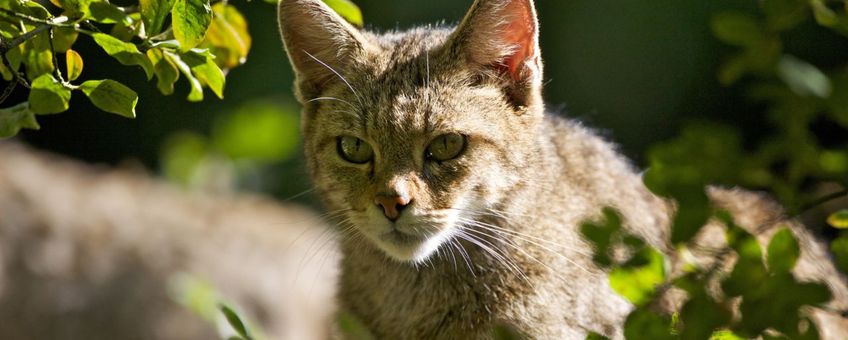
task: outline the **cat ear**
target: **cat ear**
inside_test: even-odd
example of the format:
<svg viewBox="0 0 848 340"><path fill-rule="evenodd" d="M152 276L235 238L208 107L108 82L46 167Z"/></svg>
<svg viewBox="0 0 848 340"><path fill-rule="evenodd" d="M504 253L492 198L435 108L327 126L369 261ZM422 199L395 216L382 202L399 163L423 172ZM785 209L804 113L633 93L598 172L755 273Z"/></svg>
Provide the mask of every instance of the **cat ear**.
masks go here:
<svg viewBox="0 0 848 340"><path fill-rule="evenodd" d="M287 54L295 72L296 80L296 97L303 102L320 95L322 88L334 77L342 78L342 74L338 73L351 61L353 56L363 50L367 43L361 33L320 0L284 0L279 2L278 11L279 27Z"/></svg>
<svg viewBox="0 0 848 340"><path fill-rule="evenodd" d="M495 71L500 78L507 78L509 95L520 106L528 106L536 101L541 101L540 95L542 72L542 64L538 40L538 22L533 0L476 0L454 34L453 39L459 53L463 54L467 62L490 72Z"/></svg>

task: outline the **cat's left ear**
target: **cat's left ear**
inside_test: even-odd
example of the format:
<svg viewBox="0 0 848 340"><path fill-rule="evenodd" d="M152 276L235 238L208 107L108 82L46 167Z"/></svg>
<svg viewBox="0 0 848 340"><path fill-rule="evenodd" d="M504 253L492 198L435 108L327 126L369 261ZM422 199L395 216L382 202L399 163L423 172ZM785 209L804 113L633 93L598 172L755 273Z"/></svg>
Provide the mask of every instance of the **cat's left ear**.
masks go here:
<svg viewBox="0 0 848 340"><path fill-rule="evenodd" d="M460 53L468 63L486 73L494 75L506 82L506 92L515 105L527 107L541 103L542 63L539 46L539 26L533 0L476 0L453 36L454 51Z"/></svg>

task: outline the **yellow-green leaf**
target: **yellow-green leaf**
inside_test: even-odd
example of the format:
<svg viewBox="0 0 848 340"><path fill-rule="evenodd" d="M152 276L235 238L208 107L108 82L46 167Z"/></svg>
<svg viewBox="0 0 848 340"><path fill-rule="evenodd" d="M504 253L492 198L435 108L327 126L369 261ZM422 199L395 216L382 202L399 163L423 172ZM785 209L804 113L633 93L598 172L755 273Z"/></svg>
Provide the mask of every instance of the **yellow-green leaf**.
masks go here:
<svg viewBox="0 0 848 340"><path fill-rule="evenodd" d="M49 74L44 74L35 79L31 85L31 90L28 98L31 110L37 114L48 114L64 112L68 109L71 95L71 91L55 79Z"/></svg>
<svg viewBox="0 0 848 340"><path fill-rule="evenodd" d="M335 11L346 20L352 24L362 28L364 22L363 17L361 11L358 6L349 0L323 0L327 5Z"/></svg>
<svg viewBox="0 0 848 340"><path fill-rule="evenodd" d="M170 60L185 77L190 85L190 92L187 97L187 100L194 102L203 100L203 91L201 82L193 75L190 67L183 61L179 55L165 51L163 53L166 59Z"/></svg>
<svg viewBox="0 0 848 340"><path fill-rule="evenodd" d="M49 37L46 31L39 34L34 38L23 44L22 62L25 65L27 78L32 81L42 75L51 73L54 69L53 58L49 44Z"/></svg>
<svg viewBox="0 0 848 340"><path fill-rule="evenodd" d="M212 20L212 11L208 0L176 0L171 11L172 25L174 36L180 43L181 49L184 53L198 45L203 39Z"/></svg>
<svg viewBox="0 0 848 340"><path fill-rule="evenodd" d="M630 268L622 267L617 267L612 270L609 275L609 281L612 288L634 304L639 306L649 301L657 285L663 282L665 275L664 259L662 254L655 250L650 248L645 248L642 255L648 260L647 264L643 266Z"/></svg>
<svg viewBox="0 0 848 340"><path fill-rule="evenodd" d="M247 22L234 6L222 3L217 3L212 7L214 14L214 18L200 47L209 48L216 57L215 62L222 68L231 68L243 64L246 60L251 44L251 38L248 32L247 26Z"/></svg>
<svg viewBox="0 0 848 340"><path fill-rule="evenodd" d="M225 82L225 77L222 70L215 63L213 57L208 50L193 50L180 55L182 59L190 68L193 75L204 85L208 86L219 98L223 98L223 94Z"/></svg>
<svg viewBox="0 0 848 340"><path fill-rule="evenodd" d="M28 102L24 102L11 107L0 109L0 138L8 138L17 134L21 129L25 128L37 130L40 128L35 118L35 114L30 110Z"/></svg>
<svg viewBox="0 0 848 340"><path fill-rule="evenodd" d="M80 85L80 90L87 95L94 105L104 111L117 114L129 118L135 118L135 108L138 98L137 94L131 89L116 81L108 79L103 80L93 80L87 81Z"/></svg>
<svg viewBox="0 0 848 340"><path fill-rule="evenodd" d="M70 49L75 42L78 36L78 32L71 27L57 27L53 29L53 47L55 52L64 52Z"/></svg>
<svg viewBox="0 0 848 340"><path fill-rule="evenodd" d="M158 35L162 30L166 18L174 4L174 0L139 0L140 10L146 33L150 36Z"/></svg>
<svg viewBox="0 0 848 340"><path fill-rule="evenodd" d="M96 43L103 48L105 52L117 60L124 65L137 65L142 67L148 79L151 79L153 75L153 65L146 55L141 53L135 44L124 42L107 34L101 33L94 33L93 37Z"/></svg>
<svg viewBox="0 0 848 340"><path fill-rule="evenodd" d="M827 220L828 224L829 224L835 228L845 229L848 228L848 209L842 209L830 215Z"/></svg>
<svg viewBox="0 0 848 340"><path fill-rule="evenodd" d="M102 1L96 1L98 2L91 3L89 7L90 16L92 20L99 23L108 24L120 23L129 24L130 21L128 15L118 7L108 2Z"/></svg>
<svg viewBox="0 0 848 340"><path fill-rule="evenodd" d="M71 49L66 51L66 71L69 82L70 81L76 80L80 75L83 69L83 60L79 54L75 51Z"/></svg>
<svg viewBox="0 0 848 340"><path fill-rule="evenodd" d="M179 73L177 68L173 61L165 57L161 49L156 48L152 48L146 52L154 66L154 72L157 77L157 86L161 93L165 95L169 95L173 93L174 89L173 85L179 79Z"/></svg>

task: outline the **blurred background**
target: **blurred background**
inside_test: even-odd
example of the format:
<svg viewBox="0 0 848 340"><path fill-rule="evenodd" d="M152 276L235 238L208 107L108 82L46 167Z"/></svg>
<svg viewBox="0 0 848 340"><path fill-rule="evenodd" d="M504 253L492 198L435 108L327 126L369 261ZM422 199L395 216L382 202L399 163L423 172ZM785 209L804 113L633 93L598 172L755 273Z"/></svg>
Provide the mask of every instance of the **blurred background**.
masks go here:
<svg viewBox="0 0 848 340"><path fill-rule="evenodd" d="M550 107L600 130L640 166L644 166L646 146L674 137L687 122L708 120L737 127L743 134L743 142L749 144L774 132L762 121L764 106L746 98L742 82L730 87L721 85L716 72L734 49L716 40L709 26L712 15L731 9L760 16L756 1L651 0L538 0L541 27L541 41L546 73L545 97ZM274 5L261 1L231 1L246 17L253 43L247 62L229 73L223 101L208 94L202 103L186 102L189 84L181 78L172 96L161 96L153 82L147 82L141 69L124 67L110 58L100 58L102 63L87 66L83 75L86 79L114 78L140 93L135 121L100 112L81 96L73 97L70 112L39 117L41 131L23 130L19 138L35 146L91 162L114 164L128 163L139 164L185 185L217 190L242 189L263 191L285 200L310 188L299 149L298 106L292 96L293 75L280 43ZM434 22L457 23L472 0L356 0L363 13L367 29L379 31L401 29ZM848 39L816 24L811 17L783 35L784 51L825 69L832 68L848 58ZM90 39L80 39L74 47L83 55L103 53ZM818 126L812 128L821 130L822 135L844 135L846 131L829 123ZM17 91L7 103L25 101L25 91ZM309 194L297 196L292 200L315 203Z"/></svg>

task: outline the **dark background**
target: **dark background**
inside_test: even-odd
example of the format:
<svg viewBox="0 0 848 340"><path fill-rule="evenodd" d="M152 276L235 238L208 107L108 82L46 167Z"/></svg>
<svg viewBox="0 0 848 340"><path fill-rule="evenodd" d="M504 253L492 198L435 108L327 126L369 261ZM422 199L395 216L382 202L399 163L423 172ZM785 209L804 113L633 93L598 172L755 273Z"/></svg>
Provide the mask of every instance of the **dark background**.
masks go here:
<svg viewBox="0 0 848 340"><path fill-rule="evenodd" d="M754 140L772 132L763 122L762 107L746 98L740 85L728 88L717 83L717 66L734 50L713 38L709 26L710 16L732 7L758 15L755 1L678 0L538 0L537 4L541 26L541 41L546 73L545 98L552 109L561 109L565 115L582 120L622 146L622 150L640 165L646 148L653 143L671 138L686 122L709 120L742 128L747 141ZM118 163L134 159L152 169L158 169L163 142L170 134L184 130L208 133L216 116L259 98L292 106L292 73L279 39L274 5L255 0L229 2L239 8L248 20L253 45L247 64L230 71L223 101L207 91L205 100L199 104L185 101L188 85L183 78L177 83L175 95L163 96L156 90L154 81L147 82L141 69L123 66L103 56L87 63L83 75L85 79L114 78L139 92L138 118L132 120L98 111L82 96L75 96L67 113L39 117L41 131L23 130L19 138L39 147L93 162ZM363 12L367 28L379 31L405 28L435 22L455 23L460 20L471 0L355 0ZM785 36L786 51L825 69L848 57L848 42L809 20ZM270 190L282 197L308 188L299 156L279 165L279 190ZM84 56L103 53L86 37L80 37L74 48ZM25 92L20 90L7 103L25 101Z"/></svg>

